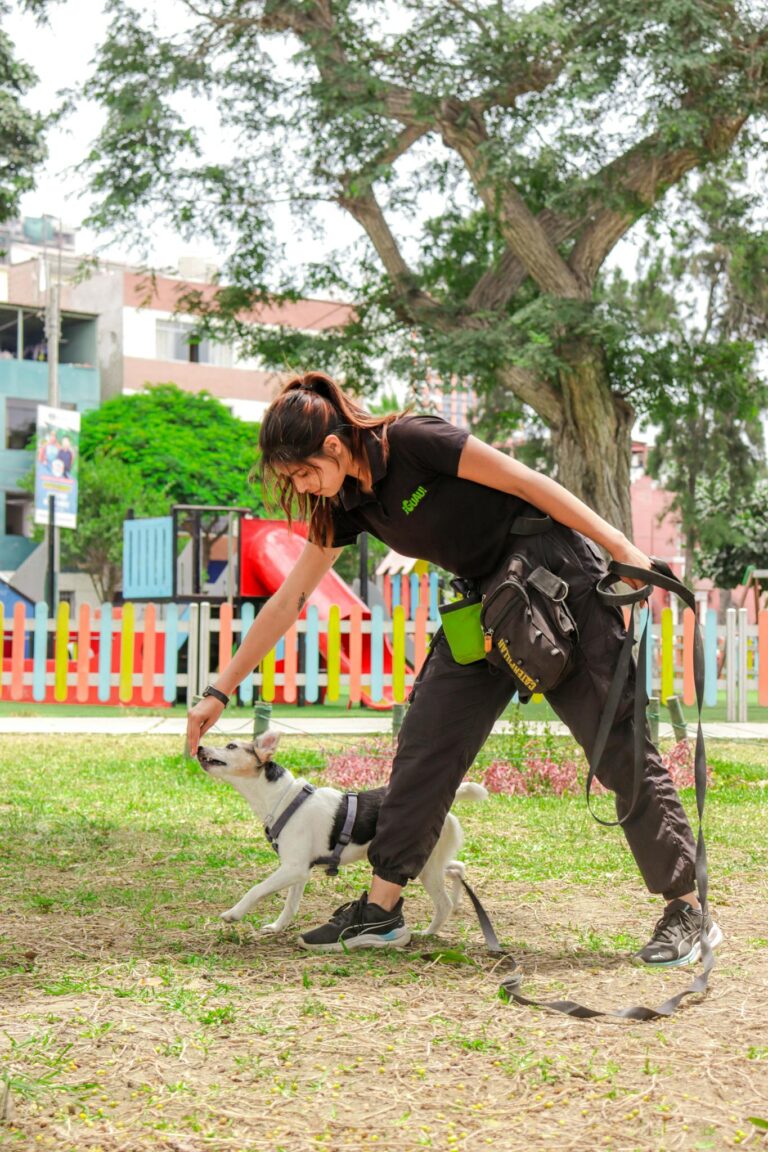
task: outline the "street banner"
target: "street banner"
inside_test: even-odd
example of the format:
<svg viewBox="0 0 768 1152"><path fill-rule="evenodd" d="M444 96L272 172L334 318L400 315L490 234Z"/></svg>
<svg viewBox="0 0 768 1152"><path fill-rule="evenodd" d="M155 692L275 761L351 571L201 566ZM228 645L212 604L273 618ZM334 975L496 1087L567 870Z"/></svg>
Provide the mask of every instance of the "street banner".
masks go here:
<svg viewBox="0 0 768 1152"><path fill-rule="evenodd" d="M79 412L37 405L37 421L35 481L35 523L48 525L49 519L49 500L52 495L55 499L55 523L57 527L75 528L77 523L78 483L77 479L79 458L78 449L81 416Z"/></svg>

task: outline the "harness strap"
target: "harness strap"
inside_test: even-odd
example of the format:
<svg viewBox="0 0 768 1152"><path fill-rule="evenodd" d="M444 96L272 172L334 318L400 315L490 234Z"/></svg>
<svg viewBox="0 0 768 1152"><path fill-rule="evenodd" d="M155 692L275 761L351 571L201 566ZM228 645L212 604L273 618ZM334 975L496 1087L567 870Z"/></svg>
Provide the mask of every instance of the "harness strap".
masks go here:
<svg viewBox="0 0 768 1152"><path fill-rule="evenodd" d="M274 850L279 855L278 839L283 829L293 815L301 806L316 790L312 784L306 782L301 790L271 826L265 825L264 829L267 839Z"/></svg>
<svg viewBox="0 0 768 1152"><path fill-rule="evenodd" d="M358 794L353 792L347 792L344 797L346 804L346 812L342 830L330 856L319 857L312 862L312 867L319 865L325 865L328 876L334 876L338 874L341 854L351 839L358 808Z"/></svg>
<svg viewBox="0 0 768 1152"><path fill-rule="evenodd" d="M671 1016L686 996L707 991L709 976L715 963L705 926L708 886L706 847L702 831L707 779L706 758L701 718L704 693L704 652L693 593L678 580L663 561L652 558L652 571L612 562L608 574L598 583L598 594L605 602L633 605L633 616L638 604L650 596L652 585L674 592L694 613L694 676L698 713L698 719L694 766L698 820L695 869L699 898L704 912L700 937L702 972L685 988L657 1007L633 1006L617 1010L594 1010L571 1000L539 1001L527 998L521 994L522 974L514 957L500 945L490 920L479 899L463 878L462 883L474 907L487 947L492 954L502 957L510 972L500 986L499 993L502 998L527 1006L548 1008L581 1020L607 1016L645 1021ZM649 613L642 631L638 656L634 716L635 726L633 799L628 813L618 821L604 821L595 816L601 824L613 825L626 823L635 808L643 775L645 718L645 693ZM591 782L599 765L629 671L635 628L631 627L623 645L600 723L587 779L587 801L589 805ZM642 588L623 593L613 593L610 587L624 577L646 581Z"/></svg>

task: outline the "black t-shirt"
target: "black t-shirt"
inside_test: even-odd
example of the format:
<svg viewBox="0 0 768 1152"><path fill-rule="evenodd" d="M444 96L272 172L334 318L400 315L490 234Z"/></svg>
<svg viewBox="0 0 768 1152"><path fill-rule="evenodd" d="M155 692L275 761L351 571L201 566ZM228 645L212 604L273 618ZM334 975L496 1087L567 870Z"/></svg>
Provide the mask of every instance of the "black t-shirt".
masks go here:
<svg viewBox="0 0 768 1152"><path fill-rule="evenodd" d="M333 511L334 547L353 543L359 533L366 530L401 554L429 561L461 577L478 578L496 569L509 545L509 527L524 505L518 498L456 476L460 457L469 434L436 416L404 416L387 427L388 457L385 464L377 430L365 433L365 445L372 471L373 493L363 493L356 481L347 477Z"/></svg>

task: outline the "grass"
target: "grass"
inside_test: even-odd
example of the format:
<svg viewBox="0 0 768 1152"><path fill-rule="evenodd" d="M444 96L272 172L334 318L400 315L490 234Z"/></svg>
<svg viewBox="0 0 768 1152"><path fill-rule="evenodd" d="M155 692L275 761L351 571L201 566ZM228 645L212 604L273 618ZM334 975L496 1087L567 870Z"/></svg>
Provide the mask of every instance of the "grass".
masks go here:
<svg viewBox="0 0 768 1152"><path fill-rule="evenodd" d="M260 936L258 926L274 918L278 897L239 926L224 926L217 916L276 860L239 796L182 759L178 742L164 737L134 739L3 737L0 827L0 1147L14 1149L202 1152L389 1149L611 1149L615 1152L735 1147L760 1140L761 1100L768 1098L766 921L765 822L768 806L768 745L714 744L707 822L712 898L727 938L708 999L656 1023L579 1022L499 1003L497 961L487 953L467 907L446 928L440 944L415 942L401 954L303 955L293 937L367 884L367 868L358 864L335 879L313 874L295 926L280 937ZM657 1003L685 984L685 973L647 973L624 963L647 933L659 904L644 892L620 834L592 823L580 798L491 797L486 804L461 807L468 877L525 970L527 993L544 998L567 995L591 1004ZM320 742L286 737L279 758L317 782L327 755L345 743L329 736ZM428 902L416 884L408 890L409 923L426 924ZM510 738L490 740L474 772L510 747ZM552 741L555 753L568 754L567 742Z"/></svg>

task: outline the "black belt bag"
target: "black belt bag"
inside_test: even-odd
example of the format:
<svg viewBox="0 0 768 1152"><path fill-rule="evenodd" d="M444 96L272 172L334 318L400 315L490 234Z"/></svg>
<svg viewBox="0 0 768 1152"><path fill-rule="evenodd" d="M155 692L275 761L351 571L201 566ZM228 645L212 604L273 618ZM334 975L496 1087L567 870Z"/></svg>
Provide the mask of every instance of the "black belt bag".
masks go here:
<svg viewBox="0 0 768 1152"><path fill-rule="evenodd" d="M485 658L493 665L512 677L521 700L528 700L535 692L546 693L554 689L567 675L571 666L578 633L577 626L565 601L569 588L566 582L543 566L533 567L524 555L515 552L507 561L501 582L490 588L484 596L480 617L484 638Z"/></svg>

